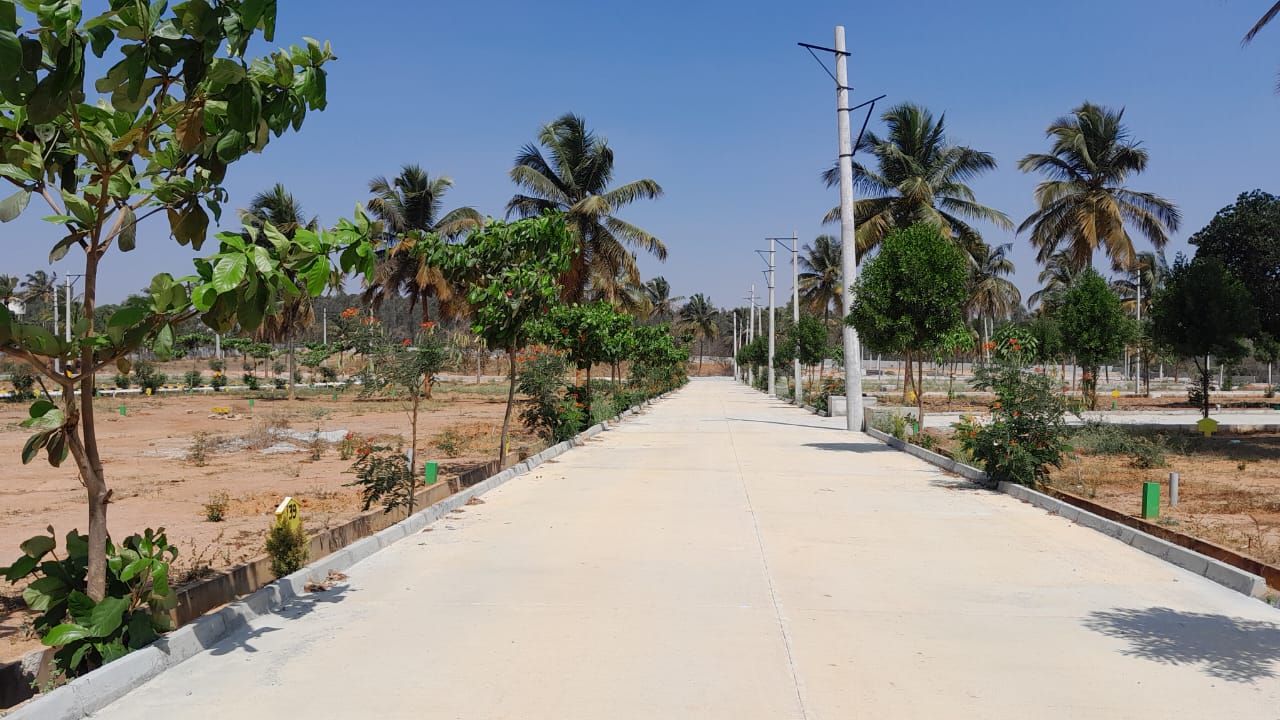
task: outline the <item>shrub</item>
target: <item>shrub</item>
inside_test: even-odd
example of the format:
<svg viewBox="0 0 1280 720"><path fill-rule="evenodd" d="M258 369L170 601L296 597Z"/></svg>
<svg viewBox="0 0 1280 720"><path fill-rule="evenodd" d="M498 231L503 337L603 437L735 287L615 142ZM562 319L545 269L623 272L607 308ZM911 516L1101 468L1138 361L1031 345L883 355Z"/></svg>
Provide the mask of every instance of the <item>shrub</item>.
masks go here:
<svg viewBox="0 0 1280 720"><path fill-rule="evenodd" d="M994 391L996 398L991 407L992 418L989 424L979 424L969 417L955 425L957 440L966 453L982 464L992 482L1011 482L1028 485L1042 484L1047 480L1049 467L1061 467L1063 454L1071 449L1063 441L1066 432L1063 418L1065 410L1062 399L1054 393L1049 376L1027 371L1024 352L997 353L995 364L979 366L975 372L974 389Z"/></svg>
<svg viewBox="0 0 1280 720"><path fill-rule="evenodd" d="M1263 394L1264 398L1271 399L1275 397L1276 393L1276 386L1272 385L1269 385L1264 389Z"/></svg>
<svg viewBox="0 0 1280 720"><path fill-rule="evenodd" d="M131 384L131 377L127 374L119 373L114 375L113 381L117 388L122 389L128 389Z"/></svg>
<svg viewBox="0 0 1280 720"><path fill-rule="evenodd" d="M520 417L525 426L547 441L557 443L571 438L580 432L587 417L582 404L566 386L565 376L568 371L568 363L564 356L553 351L530 355L520 364L517 377L517 389L525 398L521 403Z"/></svg>
<svg viewBox="0 0 1280 720"><path fill-rule="evenodd" d="M9 397L10 401L19 401L35 399L34 389L37 378L33 371L24 363L17 363L5 362L0 364L0 371L8 375L10 382L14 388L14 393Z"/></svg>
<svg viewBox="0 0 1280 720"><path fill-rule="evenodd" d="M202 466L206 465L210 454L218 441L207 432L202 431L198 431L193 434L192 442L187 453L187 460L195 466Z"/></svg>
<svg viewBox="0 0 1280 720"><path fill-rule="evenodd" d="M209 368L216 373L222 373L226 368L225 360L216 358L208 360L208 364Z"/></svg>
<svg viewBox="0 0 1280 720"><path fill-rule="evenodd" d="M205 520L209 522L220 522L225 519L229 504L230 498L228 493L224 491L220 491L211 495L208 500L204 505Z"/></svg>
<svg viewBox="0 0 1280 720"><path fill-rule="evenodd" d="M201 372L197 370L192 370L184 373L184 382L185 386L192 389L201 387L203 384L203 376Z"/></svg>
<svg viewBox="0 0 1280 720"><path fill-rule="evenodd" d="M150 390L153 394L161 388L168 382L168 376L164 373L158 372L152 363L145 361L138 361L133 368L133 372L139 386L143 391Z"/></svg>
<svg viewBox="0 0 1280 720"><path fill-rule="evenodd" d="M398 507L412 507L414 493L422 481L415 474L403 450L382 445L368 445L361 448L352 469L357 479L345 486L360 486L364 511L368 510L374 503L381 502L385 514Z"/></svg>
<svg viewBox="0 0 1280 720"><path fill-rule="evenodd" d="M287 385L287 381L285 379L276 377L272 379L273 385L275 390L281 390L285 389Z"/></svg>
<svg viewBox="0 0 1280 720"><path fill-rule="evenodd" d="M1130 465L1135 468L1144 469L1166 467L1166 448L1164 438L1154 440L1132 434L1119 426L1098 422L1091 422L1073 432L1072 443L1077 450L1098 454L1125 455L1130 457Z"/></svg>
<svg viewBox="0 0 1280 720"><path fill-rule="evenodd" d="M34 536L20 545L24 555L0 572L9 583L34 578L22 593L29 608L39 613L32 626L45 645L58 648L53 657L57 669L69 675L81 675L147 645L172 628L168 611L177 605L177 598L169 584L169 568L179 551L168 544L163 528L129 536L118 547L107 539L107 595L98 603L87 596L88 537L74 530L67 534L61 559L54 552L57 540L50 526L48 535Z"/></svg>
<svg viewBox="0 0 1280 720"><path fill-rule="evenodd" d="M460 456L463 451L464 440L456 431L451 428L446 428L433 440L433 446L443 453L448 457L453 458Z"/></svg>
<svg viewBox="0 0 1280 720"><path fill-rule="evenodd" d="M221 391L227 386L227 380L225 375L220 373L213 376L210 380L209 384L213 389L215 391Z"/></svg>
<svg viewBox="0 0 1280 720"><path fill-rule="evenodd" d="M242 376L242 382L248 390L255 391L259 389L259 379L255 376L246 374Z"/></svg>
<svg viewBox="0 0 1280 720"><path fill-rule="evenodd" d="M335 382L337 379L337 373L333 368L326 366L319 366L317 369L318 374L323 382Z"/></svg>
<svg viewBox="0 0 1280 720"><path fill-rule="evenodd" d="M271 570L277 578L286 576L295 572L303 567L309 557L310 540L301 522L295 525L290 523L275 523L268 532L265 544L265 549L271 559Z"/></svg>

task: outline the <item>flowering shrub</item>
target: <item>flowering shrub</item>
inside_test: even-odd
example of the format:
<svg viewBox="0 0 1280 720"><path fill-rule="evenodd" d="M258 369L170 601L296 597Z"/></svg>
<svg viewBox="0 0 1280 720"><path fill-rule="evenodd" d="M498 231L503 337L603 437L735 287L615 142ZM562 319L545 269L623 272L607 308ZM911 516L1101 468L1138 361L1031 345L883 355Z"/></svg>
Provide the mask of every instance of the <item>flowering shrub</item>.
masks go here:
<svg viewBox="0 0 1280 720"><path fill-rule="evenodd" d="M557 443L571 438L582 430L587 414L582 402L566 391L566 376L569 366L568 360L558 352L534 349L530 349L517 358L517 390L525 397L521 402L520 419L526 426L548 442Z"/></svg>
<svg viewBox="0 0 1280 720"><path fill-rule="evenodd" d="M1050 467L1061 467L1063 454L1072 450L1064 441L1066 430L1063 420L1065 409L1062 399L1053 391L1053 380L1043 373L1028 372L1029 353L1024 343L1014 338L1005 338L994 354L995 364L979 366L975 372L974 389L994 391L996 397L991 406L991 422L983 424L969 416L954 425L955 438L965 452L981 464L993 482L1010 482L1035 486L1047 481Z"/></svg>

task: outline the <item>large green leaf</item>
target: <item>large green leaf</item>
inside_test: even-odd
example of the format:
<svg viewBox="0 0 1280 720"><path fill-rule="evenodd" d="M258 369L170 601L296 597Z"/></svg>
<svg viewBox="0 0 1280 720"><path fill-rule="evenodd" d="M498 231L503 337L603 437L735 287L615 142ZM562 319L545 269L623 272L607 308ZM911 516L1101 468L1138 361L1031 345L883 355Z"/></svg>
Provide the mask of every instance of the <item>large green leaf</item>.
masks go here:
<svg viewBox="0 0 1280 720"><path fill-rule="evenodd" d="M49 435L49 431L43 431L30 436L24 445L21 454L21 459L23 464L29 464L36 456L40 449L44 448L47 443Z"/></svg>
<svg viewBox="0 0 1280 720"><path fill-rule="evenodd" d="M68 589L67 584L57 577L44 577L34 581L23 591L22 596L30 609L41 612L46 611L52 606L66 598Z"/></svg>
<svg viewBox="0 0 1280 720"><path fill-rule="evenodd" d="M56 647L87 638L93 635L88 628L74 623L65 623L52 628L42 639L42 643L47 646Z"/></svg>
<svg viewBox="0 0 1280 720"><path fill-rule="evenodd" d="M129 619L128 626L128 646L133 649L138 649L156 640L159 636L154 627L151 616L146 613L138 611L133 613Z"/></svg>
<svg viewBox="0 0 1280 720"><path fill-rule="evenodd" d="M223 257L214 265L212 285L220 293L230 292L240 285L244 278L247 267L247 260L243 254L230 254Z"/></svg>
<svg viewBox="0 0 1280 720"><path fill-rule="evenodd" d="M120 628L124 612L128 609L130 602L129 598L119 597L106 597L94 607L89 619L88 628L95 637L107 637Z"/></svg>
<svg viewBox="0 0 1280 720"><path fill-rule="evenodd" d="M137 219L133 210L126 206L121 212L123 216L121 220L121 228L117 240L119 247L122 252L129 252L136 248L136 229Z"/></svg>
<svg viewBox="0 0 1280 720"><path fill-rule="evenodd" d="M0 201L0 222L8 222L17 218L27 206L30 200L31 192L26 190L21 190Z"/></svg>
<svg viewBox="0 0 1280 720"><path fill-rule="evenodd" d="M322 256L317 258L310 268L306 271L306 281L307 291L310 296L316 297L323 293L330 277L330 269L328 259Z"/></svg>
<svg viewBox="0 0 1280 720"><path fill-rule="evenodd" d="M46 535L39 535L32 537L20 544L20 549L28 556L38 560L56 547L56 541L52 536Z"/></svg>

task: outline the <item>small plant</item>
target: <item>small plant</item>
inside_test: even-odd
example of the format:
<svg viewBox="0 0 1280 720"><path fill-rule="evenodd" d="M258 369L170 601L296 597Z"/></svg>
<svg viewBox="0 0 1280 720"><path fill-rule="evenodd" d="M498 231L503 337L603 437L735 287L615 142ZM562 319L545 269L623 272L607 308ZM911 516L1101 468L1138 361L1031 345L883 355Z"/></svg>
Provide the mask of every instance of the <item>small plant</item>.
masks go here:
<svg viewBox="0 0 1280 720"><path fill-rule="evenodd" d="M321 433L321 429L317 426L311 438L308 443L310 458L313 462L318 461L322 458L324 452L327 448L329 443L325 441Z"/></svg>
<svg viewBox="0 0 1280 720"><path fill-rule="evenodd" d="M242 375L242 382L248 390L255 391L259 389L259 381L257 377L249 374Z"/></svg>
<svg viewBox="0 0 1280 720"><path fill-rule="evenodd" d="M345 485L361 487L362 510L367 510L375 503L381 502L386 514L399 507L412 509L415 493L422 480L416 475L402 449L383 445L367 445L361 447L355 463L352 467L357 479Z"/></svg>
<svg viewBox="0 0 1280 720"><path fill-rule="evenodd" d="M137 361L133 367L133 372L139 386L144 392L149 390L153 393L158 392L168 381L168 375L157 371L152 363L145 361Z"/></svg>
<svg viewBox="0 0 1280 720"><path fill-rule="evenodd" d="M340 459L344 461L349 461L354 455L359 454L363 455L368 454L372 447L371 442L356 433L348 431L338 443L338 451Z"/></svg>
<svg viewBox="0 0 1280 720"><path fill-rule="evenodd" d="M209 360L208 363L209 369L216 373L220 374L224 372L226 368L226 362L222 359L215 358Z"/></svg>
<svg viewBox="0 0 1280 720"><path fill-rule="evenodd" d="M213 376L210 380L209 385L216 393L221 391L227 386L227 380L225 375L218 373Z"/></svg>
<svg viewBox="0 0 1280 720"><path fill-rule="evenodd" d="M317 372L322 382L330 383L337 381L337 373L335 369L324 365L317 367Z"/></svg>
<svg viewBox="0 0 1280 720"><path fill-rule="evenodd" d="M150 643L172 628L168 612L178 603L169 583L169 568L179 551L169 544L163 528L129 536L118 546L106 540L107 584L105 597L97 603L87 595L88 537L73 530L66 535L62 559L54 553L57 543L52 526L46 535L34 536L20 545L23 555L0 573L11 583L34 577L22 594L29 608L40 613L32 625L46 646L57 648L53 659L58 670L70 676L86 673Z"/></svg>
<svg viewBox="0 0 1280 720"><path fill-rule="evenodd" d="M122 389L128 389L131 385L131 379L128 374L118 373L114 375L113 380L117 388Z"/></svg>
<svg viewBox="0 0 1280 720"><path fill-rule="evenodd" d="M464 440L453 428L447 428L436 437L433 442L433 446L450 458L455 458L463 454Z"/></svg>
<svg viewBox="0 0 1280 720"><path fill-rule="evenodd" d="M914 444L927 450L934 450L937 446L939 442L938 437L923 431L910 437L909 441Z"/></svg>
<svg viewBox="0 0 1280 720"><path fill-rule="evenodd" d="M273 385L275 390L283 390L286 388L287 384L286 380L282 378L272 378Z"/></svg>
<svg viewBox="0 0 1280 720"><path fill-rule="evenodd" d="M188 462L196 466L201 467L206 465L212 452L217 444L217 440L210 433L203 431L196 431L192 437L192 442L188 449L187 458Z"/></svg>
<svg viewBox="0 0 1280 720"><path fill-rule="evenodd" d="M545 440L555 443L570 439L583 429L586 416L583 405L566 387L565 376L568 371L568 363L564 356L555 351L530 354L520 364L517 387L519 392L527 398L522 401L520 417L525 426L532 430Z"/></svg>
<svg viewBox="0 0 1280 720"><path fill-rule="evenodd" d="M206 521L211 522L222 522L226 517L230 501L230 497L228 493L224 491L220 491L211 495L203 507Z"/></svg>
<svg viewBox="0 0 1280 720"><path fill-rule="evenodd" d="M265 549L271 559L271 568L274 575L279 578L292 574L302 568L309 557L310 539L301 522L296 523L275 523L268 532L265 544Z"/></svg>
<svg viewBox="0 0 1280 720"><path fill-rule="evenodd" d="M1264 398L1273 399L1276 395L1276 385L1269 385L1264 389L1263 394Z"/></svg>
<svg viewBox="0 0 1280 720"><path fill-rule="evenodd" d="M193 389L202 387L203 383L203 376L201 372L197 370L192 370L184 373L184 385L188 388Z"/></svg>
<svg viewBox="0 0 1280 720"><path fill-rule="evenodd" d="M35 388L36 376L25 363L14 363L6 362L0 364L0 371L8 375L10 383L14 386L14 393L8 398L11 402L35 399Z"/></svg>

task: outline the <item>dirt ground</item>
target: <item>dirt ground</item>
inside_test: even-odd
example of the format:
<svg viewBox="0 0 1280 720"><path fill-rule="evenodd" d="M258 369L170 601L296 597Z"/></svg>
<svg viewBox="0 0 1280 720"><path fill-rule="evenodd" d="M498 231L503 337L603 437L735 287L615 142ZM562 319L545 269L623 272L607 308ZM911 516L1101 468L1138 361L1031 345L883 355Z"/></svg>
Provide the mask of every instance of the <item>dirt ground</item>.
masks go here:
<svg viewBox="0 0 1280 720"><path fill-rule="evenodd" d="M274 509L285 495L299 499L307 528L315 530L340 524L360 512L357 489L349 487L351 460L340 459L338 443L312 442L288 433L352 433L408 443L410 431L406 403L394 400L360 400L350 390L334 400L331 392L301 396L295 401L258 397L251 408L247 396L217 394L103 397L96 401L99 438L108 485L115 492L109 510L109 527L116 538L162 525L180 553L173 570L175 577L197 578L207 568L225 568L259 555ZM51 469L43 456L24 467L19 452L29 432L17 424L26 417L26 403L2 403L0 411L0 567L19 557L19 543L52 525L60 542L72 528L88 529L84 492L71 462ZM495 458L505 401L505 385L438 384L433 400L424 404L419 420L419 457L439 461L442 479ZM28 619L18 587L0 580L0 663L14 660L40 644L23 630ZM225 493L225 517L220 523L206 520L206 505L216 500ZM203 464L191 455L198 433L205 433ZM515 445L534 443L532 437L516 436ZM214 414L215 407L231 410L225 417Z"/></svg>
<svg viewBox="0 0 1280 720"><path fill-rule="evenodd" d="M1165 467L1151 468L1135 467L1130 455L1076 453L1080 461L1068 460L1063 469L1053 473L1052 483L1057 487L1134 516L1139 516L1142 482L1158 482L1162 485L1159 523L1173 530L1225 546L1269 564L1280 566L1280 434L1260 433L1243 435L1218 435L1211 438L1191 437L1172 439L1176 451L1165 453ZM1180 473L1179 506L1168 507L1169 472Z"/></svg>

